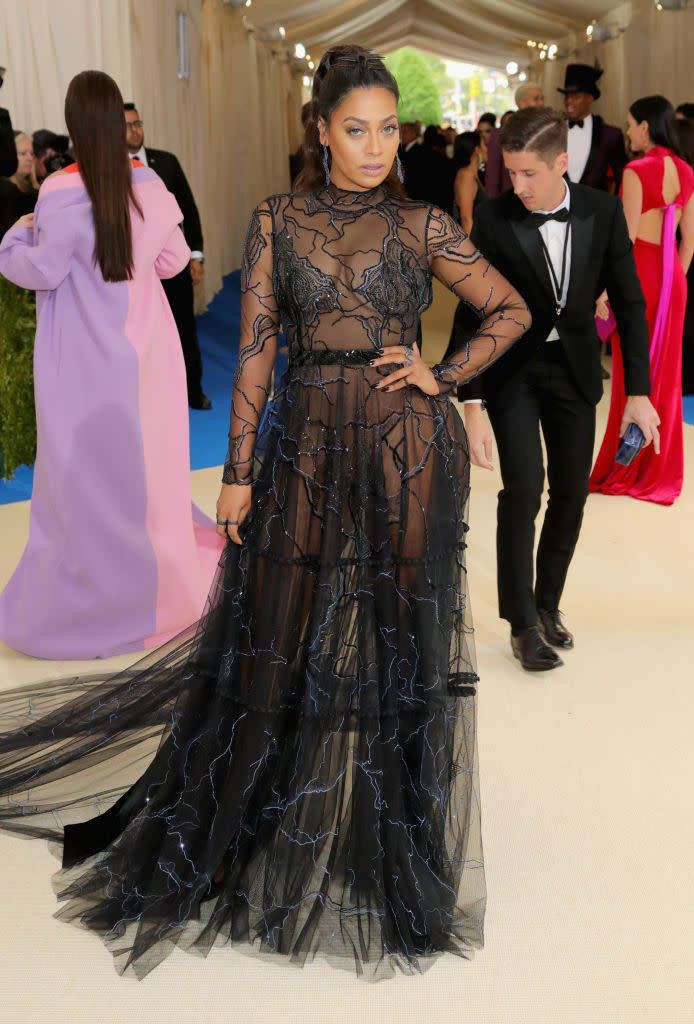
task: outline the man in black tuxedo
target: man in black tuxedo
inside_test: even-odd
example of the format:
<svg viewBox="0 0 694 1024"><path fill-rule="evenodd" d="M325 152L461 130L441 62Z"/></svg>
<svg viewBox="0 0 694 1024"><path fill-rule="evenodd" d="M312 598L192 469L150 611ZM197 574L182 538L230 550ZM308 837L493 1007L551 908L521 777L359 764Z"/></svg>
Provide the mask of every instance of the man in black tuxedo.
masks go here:
<svg viewBox="0 0 694 1024"><path fill-rule="evenodd" d="M202 280L204 273L203 241L199 215L193 195L178 159L171 153L144 146L143 123L134 104L127 102L124 106L127 145L131 158L139 160L153 169L163 181L169 191L174 195L183 215L182 229L187 243L191 250L191 259L188 267L172 278L161 280L180 336L186 370L189 407L196 409L211 409L211 402L202 389L202 361L197 334L194 310L194 286Z"/></svg>
<svg viewBox="0 0 694 1024"><path fill-rule="evenodd" d="M621 203L617 197L565 181L567 125L564 115L545 108L529 107L512 115L500 133L500 142L514 188L478 208L471 237L477 247L523 296L532 312L533 324L523 338L486 371L462 390L472 463L491 469L491 433L479 400L484 399L498 447L503 488L499 495L497 529L499 614L510 622L512 650L527 670L551 669L563 663L551 645L572 648L574 639L559 617L559 604L582 520L594 445L596 405L602 394L599 342L594 323L595 300L606 287L619 329L623 351L627 400L621 432L631 420L640 426L647 441L659 449L658 416L650 401L648 335L644 301ZM540 429L546 445L549 500L538 546L534 587L533 558L535 526L545 479ZM471 333L464 306L459 306L450 347L460 350Z"/></svg>
<svg viewBox="0 0 694 1024"><path fill-rule="evenodd" d="M564 95L564 103L569 122L568 145L568 174L569 180L607 191L618 192L624 167L627 161L623 134L619 127L606 124L600 116L591 114L592 104L601 94L597 83L603 72L600 68L582 64L571 64L566 67L564 87L557 90Z"/></svg>

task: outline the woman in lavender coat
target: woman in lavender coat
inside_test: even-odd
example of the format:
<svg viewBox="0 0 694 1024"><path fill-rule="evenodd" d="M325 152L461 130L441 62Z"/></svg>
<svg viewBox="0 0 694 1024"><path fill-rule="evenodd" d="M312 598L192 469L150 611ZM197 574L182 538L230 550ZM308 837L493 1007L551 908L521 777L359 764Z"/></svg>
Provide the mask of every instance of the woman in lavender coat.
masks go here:
<svg viewBox="0 0 694 1024"><path fill-rule="evenodd" d="M190 253L180 229L181 211L155 172L128 159L121 93L113 80L101 72L87 70L71 81L64 111L78 162L44 181L34 215L21 218L0 244L0 272L18 285L37 291L37 326L34 361L38 440L28 544L0 600L0 640L28 654L53 659L85 659L141 650L161 644L201 616L221 546L212 523L191 504L185 370L175 325L159 279L174 276L188 263Z"/></svg>

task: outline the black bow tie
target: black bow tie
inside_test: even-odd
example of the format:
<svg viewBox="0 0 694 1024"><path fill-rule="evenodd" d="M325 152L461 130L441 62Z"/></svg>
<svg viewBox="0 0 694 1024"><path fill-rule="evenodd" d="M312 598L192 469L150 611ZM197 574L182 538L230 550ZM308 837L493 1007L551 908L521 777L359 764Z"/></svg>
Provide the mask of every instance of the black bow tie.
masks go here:
<svg viewBox="0 0 694 1024"><path fill-rule="evenodd" d="M567 207L563 207L553 212L547 213L532 212L530 215L533 223L538 228L547 222L553 220L564 222L568 222L571 213Z"/></svg>
<svg viewBox="0 0 694 1024"><path fill-rule="evenodd" d="M570 128L576 127L583 128L584 124L584 119L573 119L575 120L570 119L568 123Z"/></svg>

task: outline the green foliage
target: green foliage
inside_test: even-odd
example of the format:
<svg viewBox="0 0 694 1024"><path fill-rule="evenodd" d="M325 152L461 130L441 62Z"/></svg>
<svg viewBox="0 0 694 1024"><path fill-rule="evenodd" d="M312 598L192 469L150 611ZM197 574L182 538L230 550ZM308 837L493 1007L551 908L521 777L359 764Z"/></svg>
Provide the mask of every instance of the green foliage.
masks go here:
<svg viewBox="0 0 694 1024"><path fill-rule="evenodd" d="M36 453L36 422L33 387L33 354L36 323L35 294L16 286L0 275L0 474L8 479L21 464L33 464Z"/></svg>
<svg viewBox="0 0 694 1024"><path fill-rule="evenodd" d="M401 95L398 107L398 117L401 122L420 120L424 125L441 123L442 115L440 96L445 89L438 66L442 63L436 58L426 56L406 46L385 57L385 62L396 79Z"/></svg>

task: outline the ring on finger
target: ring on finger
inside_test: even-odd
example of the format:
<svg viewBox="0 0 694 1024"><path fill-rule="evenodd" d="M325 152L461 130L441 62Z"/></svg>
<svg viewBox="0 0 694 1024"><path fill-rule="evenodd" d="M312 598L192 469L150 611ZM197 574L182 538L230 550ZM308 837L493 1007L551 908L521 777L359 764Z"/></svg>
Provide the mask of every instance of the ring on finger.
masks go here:
<svg viewBox="0 0 694 1024"><path fill-rule="evenodd" d="M413 350L412 346L404 346L404 356L406 365L411 365L414 361L414 357Z"/></svg>

